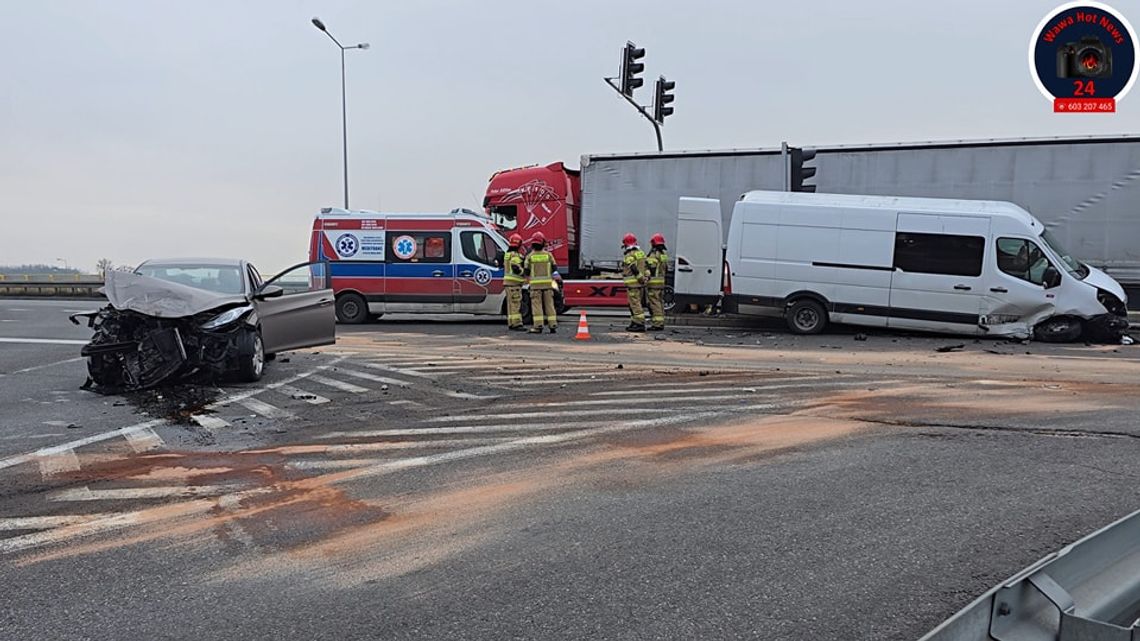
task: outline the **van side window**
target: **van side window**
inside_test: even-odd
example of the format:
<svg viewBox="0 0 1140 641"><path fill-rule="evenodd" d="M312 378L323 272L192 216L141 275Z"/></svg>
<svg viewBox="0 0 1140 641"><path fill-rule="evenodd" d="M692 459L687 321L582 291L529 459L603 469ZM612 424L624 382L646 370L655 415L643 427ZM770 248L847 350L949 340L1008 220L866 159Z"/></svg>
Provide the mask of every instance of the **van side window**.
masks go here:
<svg viewBox="0 0 1140 641"><path fill-rule="evenodd" d="M450 256L451 232L405 232L391 230L386 235L386 244L385 261L393 263L450 263Z"/></svg>
<svg viewBox="0 0 1140 641"><path fill-rule="evenodd" d="M1044 275L1050 263L1048 259L1037 245L1031 241L1023 239L1007 238L1000 238L996 241L997 253L997 264L1000 271L1011 276L1027 281L1031 283L1044 286L1045 282Z"/></svg>
<svg viewBox="0 0 1140 641"><path fill-rule="evenodd" d="M983 237L958 235L906 232L900 232L896 234L894 256L894 267L906 272L950 275L976 277L981 275L985 241Z"/></svg>
<svg viewBox="0 0 1140 641"><path fill-rule="evenodd" d="M497 266L496 261L499 249L490 235L480 231L463 231L460 235L463 256L468 260L490 266Z"/></svg>

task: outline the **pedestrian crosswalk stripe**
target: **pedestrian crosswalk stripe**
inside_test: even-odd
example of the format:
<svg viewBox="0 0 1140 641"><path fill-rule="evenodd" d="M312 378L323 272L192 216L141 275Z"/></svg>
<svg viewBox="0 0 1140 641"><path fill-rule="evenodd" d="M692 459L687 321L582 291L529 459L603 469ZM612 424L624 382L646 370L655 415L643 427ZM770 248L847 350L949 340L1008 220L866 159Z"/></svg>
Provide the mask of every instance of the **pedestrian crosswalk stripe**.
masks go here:
<svg viewBox="0 0 1140 641"><path fill-rule="evenodd" d="M163 446L164 442L152 428L147 428L129 433L124 435L130 447L136 452L143 452L159 448Z"/></svg>
<svg viewBox="0 0 1140 641"><path fill-rule="evenodd" d="M338 373L343 374L362 379L400 387L407 387L411 384L407 381L374 375L366 372L362 372L345 368L337 368Z"/></svg>
<svg viewBox="0 0 1140 641"><path fill-rule="evenodd" d="M370 390L364 387L323 376L315 374L309 377L312 380L324 385L352 393L363 393Z"/></svg>
<svg viewBox="0 0 1140 641"><path fill-rule="evenodd" d="M226 421L216 416L205 414L197 414L193 416L194 422L206 429L211 431L225 428L231 425Z"/></svg>
<svg viewBox="0 0 1140 641"><path fill-rule="evenodd" d="M15 517L0 518L0 531L25 530L40 530L66 526L82 523L110 516L106 513L94 513L92 514L43 516Z"/></svg>
<svg viewBox="0 0 1140 641"><path fill-rule="evenodd" d="M233 490L233 486L204 485L202 486L173 486L99 489L93 490L86 486L82 487L63 490L52 494L47 498L52 501L84 501L117 500L154 499L160 498L212 496Z"/></svg>
<svg viewBox="0 0 1140 641"><path fill-rule="evenodd" d="M326 397L309 392L290 385L281 385L274 390L295 400L300 400L313 405L329 403L331 400Z"/></svg>
<svg viewBox="0 0 1140 641"><path fill-rule="evenodd" d="M248 398L238 401L238 403L253 412L267 418L281 419L285 419L293 417L293 413L255 398Z"/></svg>
<svg viewBox="0 0 1140 641"><path fill-rule="evenodd" d="M45 478L57 475L63 473L76 471L80 469L80 463L73 449L67 449L54 454L37 457L38 462L41 475Z"/></svg>

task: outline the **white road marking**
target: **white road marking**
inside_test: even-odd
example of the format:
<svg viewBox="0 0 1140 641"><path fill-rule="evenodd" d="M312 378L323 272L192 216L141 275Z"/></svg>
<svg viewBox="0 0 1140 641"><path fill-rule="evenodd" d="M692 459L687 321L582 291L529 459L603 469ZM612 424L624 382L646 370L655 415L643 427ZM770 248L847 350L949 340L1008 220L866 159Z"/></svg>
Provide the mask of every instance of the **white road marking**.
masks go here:
<svg viewBox="0 0 1140 641"><path fill-rule="evenodd" d="M245 398L237 403L256 413L267 418L278 419L285 419L292 418L294 414L288 411L255 398Z"/></svg>
<svg viewBox="0 0 1140 641"><path fill-rule="evenodd" d="M162 447L164 443L157 433L151 428L144 428L144 429L129 433L124 435L130 446L135 452L144 452Z"/></svg>
<svg viewBox="0 0 1140 641"><path fill-rule="evenodd" d="M467 445L473 445L502 442L509 439L504 437L496 438L419 440L413 441L387 441L360 443L334 444L326 446L322 454L336 454L345 455L360 452L391 451L417 449L436 449ZM259 450L253 450L256 454ZM287 450L288 446L283 447Z"/></svg>
<svg viewBox="0 0 1140 641"><path fill-rule="evenodd" d="M301 400L313 405L329 403L331 399L288 385L278 386L275 391L290 397L294 399Z"/></svg>
<svg viewBox="0 0 1140 641"><path fill-rule="evenodd" d="M39 457L38 462L41 474L45 479L62 473L77 471L80 469L80 463L77 456L74 451L69 449L55 454Z"/></svg>
<svg viewBox="0 0 1140 641"><path fill-rule="evenodd" d="M431 380L435 378L434 376L410 370L401 369L397 367L368 362L363 362L362 365L371 368L414 377Z"/></svg>
<svg viewBox="0 0 1140 641"><path fill-rule="evenodd" d="M495 409L515 409L531 407L536 408L550 407L551 408L564 407L568 408L586 406L595 406L619 404L662 404L678 402L693 403L714 402L755 398L755 392L744 392L733 394L720 394L693 396L678 396L638 398L624 396L620 397L600 399L535 402L520 402L495 405Z"/></svg>
<svg viewBox="0 0 1140 641"><path fill-rule="evenodd" d="M558 367L550 371L535 373L508 373L474 376L467 379L471 381L492 382L508 382L518 380L526 380L545 379L553 377L579 378L590 377L602 377L621 376L631 372L630 370L600 369L584 369L578 370L574 368Z"/></svg>
<svg viewBox="0 0 1140 641"><path fill-rule="evenodd" d="M192 420L203 428L212 431L214 431L228 427L230 424L225 420L215 416L207 414L196 414L192 416Z"/></svg>
<svg viewBox="0 0 1140 641"><path fill-rule="evenodd" d="M724 391L734 390L753 390L757 392L763 391L801 388L822 388L860 386L875 386L895 382L891 381L865 380L834 382L829 379L834 378L830 376L828 380L819 380L815 382L793 383L769 385L757 385L745 384L725 385ZM590 396L659 396L665 394L676 394L691 393L696 390L689 388L659 388L647 387L633 390L614 390L589 393Z"/></svg>
<svg viewBox="0 0 1140 641"><path fill-rule="evenodd" d="M39 457L48 456L87 445L119 437L131 433L165 424L165 419L155 419L150 421L117 429L64 443L54 446L39 449L29 453L0 460L0 469L3 469L35 460Z"/></svg>
<svg viewBox="0 0 1140 641"><path fill-rule="evenodd" d="M493 362L485 363L469 363L449 365L428 365L405 367L402 369L425 373L430 372L437 372L456 373L468 370L485 370L502 372L510 370L507 367Z"/></svg>
<svg viewBox="0 0 1140 641"><path fill-rule="evenodd" d="M409 400L405 399L390 401L389 404L397 406L403 405L418 408L422 408L426 407L425 405L416 401Z"/></svg>
<svg viewBox="0 0 1140 641"><path fill-rule="evenodd" d="M338 374L343 374L362 379L400 387L407 387L411 385L411 382L385 377L380 376L341 367L336 370Z"/></svg>
<svg viewBox="0 0 1140 641"><path fill-rule="evenodd" d="M52 339L30 338L23 338L1 337L0 343L27 344L48 344L71 345L86 345L90 340L66 339Z"/></svg>
<svg viewBox="0 0 1140 641"><path fill-rule="evenodd" d="M396 428L380 430L360 431L345 431L333 432L319 436L320 439L359 438L445 435L537 431L580 429L586 427L595 427L612 424L612 421L586 421L569 424L539 423L522 424L513 423L471 426L445 426L426 428Z"/></svg>
<svg viewBox="0 0 1140 641"><path fill-rule="evenodd" d="M363 387L323 376L314 374L309 379L324 385L352 393L360 393L369 392L368 388Z"/></svg>
<svg viewBox="0 0 1140 641"><path fill-rule="evenodd" d="M562 420L571 420L579 416L594 415L635 415L656 412L665 412L674 411L674 408L611 408L605 409L522 412L449 416L432 417L423 421L429 423L452 423L468 421L493 420L506 420L540 418L558 418Z"/></svg>
<svg viewBox="0 0 1140 641"><path fill-rule="evenodd" d="M609 384L610 380L599 380L598 378L582 377L570 377L551 376L544 379L539 379L519 381L502 381L495 386L512 386L531 387L549 385L592 383L604 383Z"/></svg>
<svg viewBox="0 0 1140 641"><path fill-rule="evenodd" d="M86 522L109 517L112 514L100 513L94 514L66 514L56 517L10 517L6 519L0 519L0 531L18 529L48 529L57 527L70 526L77 524L86 524Z"/></svg>
<svg viewBox="0 0 1140 641"><path fill-rule="evenodd" d="M286 463L287 468L303 470L308 469L341 469L359 467L377 464L385 459L329 459L327 460L297 461Z"/></svg>
<svg viewBox="0 0 1140 641"><path fill-rule="evenodd" d="M48 498L52 501L87 501L110 500L126 500L212 496L235 489L231 486L204 485L202 486L171 486L105 489L93 490L86 486L64 490L51 494Z"/></svg>
<svg viewBox="0 0 1140 641"><path fill-rule="evenodd" d="M0 319L0 322L7 323L11 323L20 322L19 320L13 319Z"/></svg>

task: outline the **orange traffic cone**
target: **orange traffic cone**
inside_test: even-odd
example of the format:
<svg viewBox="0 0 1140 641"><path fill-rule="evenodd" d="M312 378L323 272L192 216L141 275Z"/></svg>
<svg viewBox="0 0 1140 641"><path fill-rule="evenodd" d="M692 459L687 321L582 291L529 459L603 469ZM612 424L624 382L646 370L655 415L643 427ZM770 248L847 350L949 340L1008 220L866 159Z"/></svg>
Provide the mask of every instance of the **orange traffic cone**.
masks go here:
<svg viewBox="0 0 1140 641"><path fill-rule="evenodd" d="M586 316L586 312L582 309L580 316L577 333L574 338L577 340L590 340L590 336Z"/></svg>

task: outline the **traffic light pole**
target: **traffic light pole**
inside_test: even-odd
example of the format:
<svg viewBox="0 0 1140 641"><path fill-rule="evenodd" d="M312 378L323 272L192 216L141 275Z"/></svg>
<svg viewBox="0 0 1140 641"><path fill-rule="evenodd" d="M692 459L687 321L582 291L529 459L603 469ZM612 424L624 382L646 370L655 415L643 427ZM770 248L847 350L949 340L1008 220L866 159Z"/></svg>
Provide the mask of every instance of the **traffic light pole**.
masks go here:
<svg viewBox="0 0 1140 641"><path fill-rule="evenodd" d="M628 102L653 125L655 131L658 149L659 152L663 151L663 145L660 125L644 107L640 105L629 96L622 92L620 87L614 82L616 78L604 78L604 81Z"/></svg>

